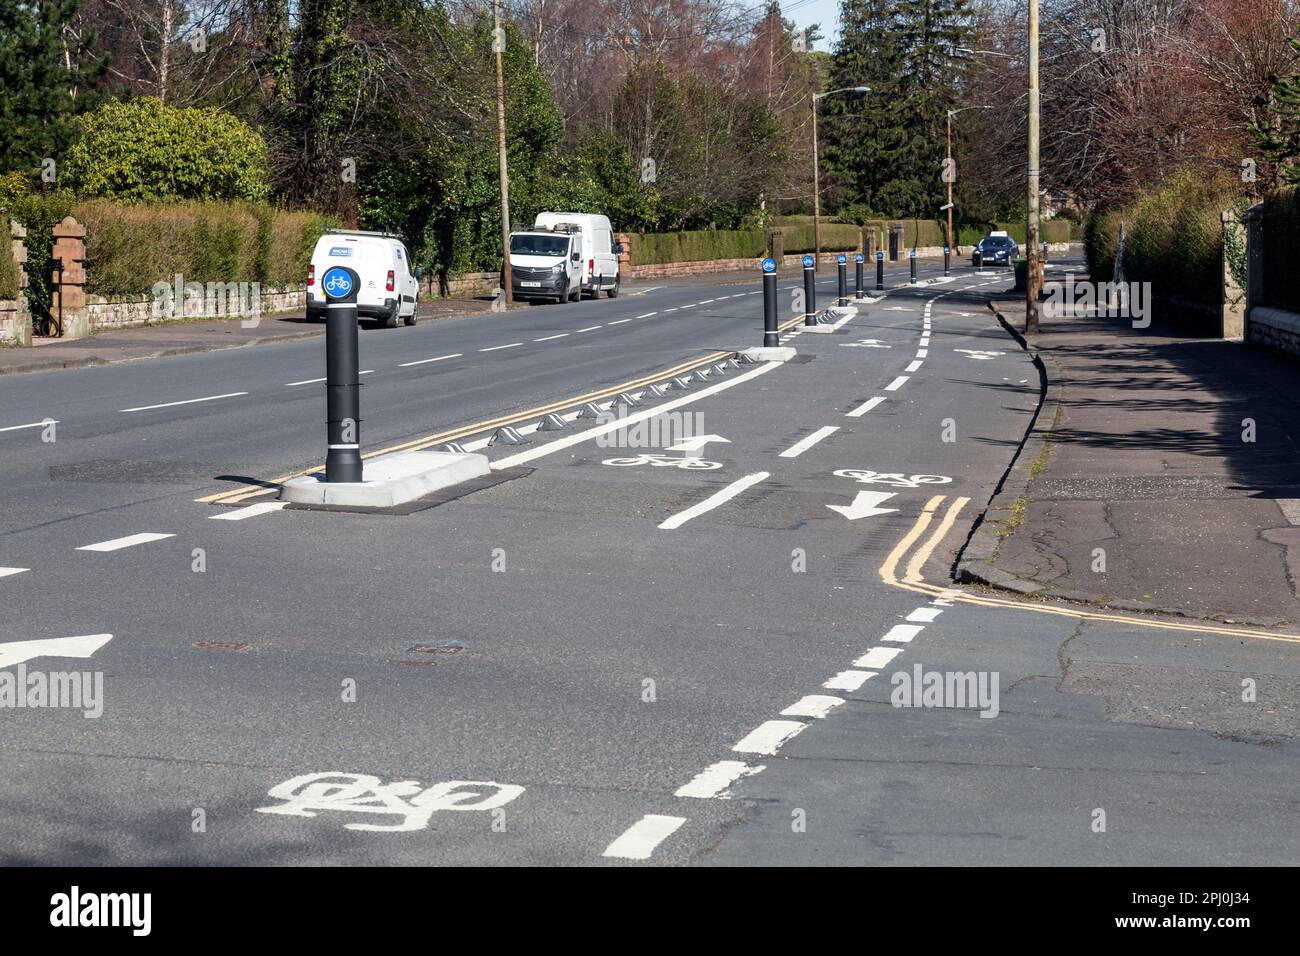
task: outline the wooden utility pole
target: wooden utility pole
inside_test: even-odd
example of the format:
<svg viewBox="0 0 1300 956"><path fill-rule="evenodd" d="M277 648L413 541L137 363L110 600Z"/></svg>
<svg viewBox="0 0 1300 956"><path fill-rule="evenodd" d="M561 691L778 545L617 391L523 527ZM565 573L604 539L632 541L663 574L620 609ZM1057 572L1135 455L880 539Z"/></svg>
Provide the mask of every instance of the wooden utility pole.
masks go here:
<svg viewBox="0 0 1300 956"><path fill-rule="evenodd" d="M509 254L510 244L510 226L505 115L505 102L502 57L505 44L505 35L501 24L499 0L493 0L494 23L493 44L496 74L501 220L503 247L503 265L502 270L503 300L506 304L512 302L512 284Z"/></svg>
<svg viewBox="0 0 1300 956"><path fill-rule="evenodd" d="M1039 12L1039 0L1029 0L1028 27L1028 196L1026 242L1026 333L1036 333L1039 329L1040 312L1039 301L1041 289L1039 278L1039 235L1040 169Z"/></svg>

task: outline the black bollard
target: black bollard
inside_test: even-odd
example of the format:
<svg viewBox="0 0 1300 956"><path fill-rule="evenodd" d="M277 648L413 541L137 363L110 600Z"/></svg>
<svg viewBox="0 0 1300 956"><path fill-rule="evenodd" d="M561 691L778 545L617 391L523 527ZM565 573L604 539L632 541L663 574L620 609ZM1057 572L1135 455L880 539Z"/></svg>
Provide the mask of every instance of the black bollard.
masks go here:
<svg viewBox="0 0 1300 956"><path fill-rule="evenodd" d="M950 247L946 246L944 248L944 276L947 277L950 275Z"/></svg>
<svg viewBox="0 0 1300 956"><path fill-rule="evenodd" d="M845 254L840 254L837 259L838 271L838 292L836 305L840 306L847 305L847 258Z"/></svg>
<svg viewBox="0 0 1300 956"><path fill-rule="evenodd" d="M864 298L864 255L860 252L855 254L855 299L860 300Z"/></svg>
<svg viewBox="0 0 1300 956"><path fill-rule="evenodd" d="M765 258L762 263L763 276L762 281L764 309L764 330L763 347L774 348L779 346L776 263L772 258Z"/></svg>
<svg viewBox="0 0 1300 956"><path fill-rule="evenodd" d="M356 303L359 280L357 273L350 268L334 266L325 272L320 282L327 298L326 382L327 400L327 437L326 482L362 482L363 468L360 454L359 413L358 312Z"/></svg>
<svg viewBox="0 0 1300 956"><path fill-rule="evenodd" d="M912 284L916 284L917 278L916 255L916 250L912 249L909 253L910 271L910 280Z"/></svg>
<svg viewBox="0 0 1300 956"><path fill-rule="evenodd" d="M876 291L884 291L885 287L884 278L884 251L877 251L876 256Z"/></svg>
<svg viewBox="0 0 1300 956"><path fill-rule="evenodd" d="M804 296L805 300L804 326L816 326L815 260L813 256L806 255L803 259Z"/></svg>

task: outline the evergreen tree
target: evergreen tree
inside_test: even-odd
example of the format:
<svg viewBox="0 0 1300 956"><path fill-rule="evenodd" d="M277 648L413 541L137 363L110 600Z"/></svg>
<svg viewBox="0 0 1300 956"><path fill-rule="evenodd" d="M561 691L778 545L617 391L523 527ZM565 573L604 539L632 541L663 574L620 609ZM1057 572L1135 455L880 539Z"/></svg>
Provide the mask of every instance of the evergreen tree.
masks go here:
<svg viewBox="0 0 1300 956"><path fill-rule="evenodd" d="M942 178L946 111L954 106L961 84L962 64L955 49L966 44L970 33L969 0L841 0L841 37L834 55L828 88L870 86L871 94L839 94L824 100L824 165L830 185L828 209L853 203L888 216L936 218L947 187Z"/></svg>
<svg viewBox="0 0 1300 956"><path fill-rule="evenodd" d="M106 69L107 59L94 59L88 52L95 39L89 35L78 36L66 28L81 6L81 0L48 0L36 3L19 0L0 0L0 144L0 172L19 171L36 174L47 157L58 160L77 134L73 122L76 115L97 104L88 85Z"/></svg>
<svg viewBox="0 0 1300 956"><path fill-rule="evenodd" d="M1268 159L1276 165L1279 177L1285 182L1300 185L1300 70L1287 77L1270 76L1271 86L1270 122L1268 128L1252 126L1251 130ZM1300 54L1300 39L1290 39L1291 46Z"/></svg>

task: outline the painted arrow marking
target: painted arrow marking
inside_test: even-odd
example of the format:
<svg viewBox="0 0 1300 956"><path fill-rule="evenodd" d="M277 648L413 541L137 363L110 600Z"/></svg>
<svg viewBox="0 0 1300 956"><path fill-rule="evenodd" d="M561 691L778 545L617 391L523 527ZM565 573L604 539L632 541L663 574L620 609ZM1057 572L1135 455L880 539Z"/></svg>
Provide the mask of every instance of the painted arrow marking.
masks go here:
<svg viewBox="0 0 1300 956"><path fill-rule="evenodd" d="M954 349L954 352L967 354L971 358L977 360L990 360L1003 355L1006 353L999 351L963 349Z"/></svg>
<svg viewBox="0 0 1300 956"><path fill-rule="evenodd" d="M13 666L38 657L88 658L112 639L111 633L61 638L14 642L0 644L0 668Z"/></svg>
<svg viewBox="0 0 1300 956"><path fill-rule="evenodd" d="M860 491L850 505L826 505L829 509L838 512L851 521L863 518L897 511L897 508L879 508L880 504L896 495L895 493Z"/></svg>
<svg viewBox="0 0 1300 956"><path fill-rule="evenodd" d="M891 348L891 346L883 343L877 339L864 339L857 342L851 343L841 343L839 347L864 348Z"/></svg>
<svg viewBox="0 0 1300 956"><path fill-rule="evenodd" d="M687 439L665 449L667 451L675 451L692 452L702 450L709 442L731 443L728 439L716 434L709 434Z"/></svg>

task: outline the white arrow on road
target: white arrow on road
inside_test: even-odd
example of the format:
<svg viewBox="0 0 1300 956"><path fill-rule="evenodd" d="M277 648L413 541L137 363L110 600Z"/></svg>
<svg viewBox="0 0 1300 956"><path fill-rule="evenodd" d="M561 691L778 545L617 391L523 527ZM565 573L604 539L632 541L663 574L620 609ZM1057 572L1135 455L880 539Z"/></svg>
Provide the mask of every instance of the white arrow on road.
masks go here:
<svg viewBox="0 0 1300 956"><path fill-rule="evenodd" d="M694 436L665 449L667 451L677 451L690 452L702 450L710 442L731 443L728 439L716 434Z"/></svg>
<svg viewBox="0 0 1300 956"><path fill-rule="evenodd" d="M0 644L0 668L13 666L38 657L88 658L112 639L111 633L60 638L13 642Z"/></svg>
<svg viewBox="0 0 1300 956"><path fill-rule="evenodd" d="M864 339L857 342L851 343L841 343L841 347L866 348L891 348L891 346L883 343L877 339Z"/></svg>
<svg viewBox="0 0 1300 956"><path fill-rule="evenodd" d="M841 514L852 521L857 519L898 511L894 508L879 508L880 504L896 495L896 493L861 491L856 496L852 504L848 505L827 505L828 508Z"/></svg>

